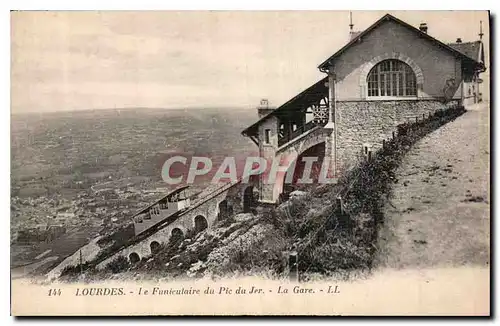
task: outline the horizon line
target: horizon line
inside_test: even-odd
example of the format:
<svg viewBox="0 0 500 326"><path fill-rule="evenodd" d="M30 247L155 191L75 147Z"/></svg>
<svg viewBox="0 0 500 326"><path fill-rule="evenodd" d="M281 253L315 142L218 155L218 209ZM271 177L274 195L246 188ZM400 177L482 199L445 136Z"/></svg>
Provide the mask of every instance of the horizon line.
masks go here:
<svg viewBox="0 0 500 326"><path fill-rule="evenodd" d="M14 115L36 114L67 113L77 112L96 111L124 110L135 110L139 109L154 110L199 110L206 109L210 110L214 109L225 110L229 109L248 110L253 110L257 108L257 106L252 107L246 106L210 106L204 107L198 106L176 107L122 107L96 108L74 109L63 109L59 110L39 111L29 111L13 112L11 107L10 113L12 117Z"/></svg>

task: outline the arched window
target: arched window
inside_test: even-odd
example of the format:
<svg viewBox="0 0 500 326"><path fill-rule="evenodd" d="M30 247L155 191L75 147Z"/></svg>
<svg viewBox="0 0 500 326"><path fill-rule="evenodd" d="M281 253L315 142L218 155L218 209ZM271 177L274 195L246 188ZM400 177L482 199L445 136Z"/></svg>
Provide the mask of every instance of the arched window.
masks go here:
<svg viewBox="0 0 500 326"><path fill-rule="evenodd" d="M416 77L414 72L409 65L399 60L389 59L381 62L372 68L367 78L368 90L368 97L413 97L417 95Z"/></svg>

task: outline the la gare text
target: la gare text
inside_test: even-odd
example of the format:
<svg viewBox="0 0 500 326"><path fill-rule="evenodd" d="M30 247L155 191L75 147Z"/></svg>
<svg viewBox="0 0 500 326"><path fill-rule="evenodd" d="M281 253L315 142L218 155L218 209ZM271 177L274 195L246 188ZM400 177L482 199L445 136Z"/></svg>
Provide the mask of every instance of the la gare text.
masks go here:
<svg viewBox="0 0 500 326"><path fill-rule="evenodd" d="M122 296L126 294L144 296L195 295L235 295L247 294L251 295L260 294L316 294L320 293L329 294L339 294L340 290L338 285L331 285L319 288L314 288L303 286L283 286L281 285L276 288L266 289L253 286L247 287L231 287L225 286L213 287L209 286L203 289L185 288L166 288L156 287L146 288L140 287L136 290L127 291L121 287L94 287L76 288L75 296Z"/></svg>

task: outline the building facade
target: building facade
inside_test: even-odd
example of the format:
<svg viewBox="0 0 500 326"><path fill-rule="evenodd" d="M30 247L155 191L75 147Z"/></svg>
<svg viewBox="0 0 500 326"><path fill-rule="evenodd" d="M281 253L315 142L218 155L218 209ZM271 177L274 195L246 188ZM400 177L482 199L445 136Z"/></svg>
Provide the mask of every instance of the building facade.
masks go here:
<svg viewBox="0 0 500 326"><path fill-rule="evenodd" d="M316 164L326 164L329 168L329 174L337 176L348 170L367 153L381 147L384 139L388 139L399 124L415 120L447 107L472 104L480 101L479 74L485 71L483 45L481 41L464 43L459 39L454 43L445 44L429 35L427 26L424 22L418 29L388 14L362 32L353 32L351 23L350 42L318 66L325 77L281 106L263 115L259 115L259 120L244 130L243 135L251 138L258 146L261 157L271 162L280 162L280 166L287 172L277 177L274 183L266 182L262 177L259 184L259 201L267 203L277 203L289 183L293 184L304 167L303 157L318 157Z"/></svg>

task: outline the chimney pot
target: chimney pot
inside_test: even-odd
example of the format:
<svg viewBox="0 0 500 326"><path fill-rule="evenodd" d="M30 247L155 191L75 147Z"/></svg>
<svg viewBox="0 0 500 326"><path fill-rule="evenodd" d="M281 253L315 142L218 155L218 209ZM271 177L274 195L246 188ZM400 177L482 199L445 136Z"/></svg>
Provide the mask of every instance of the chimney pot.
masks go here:
<svg viewBox="0 0 500 326"><path fill-rule="evenodd" d="M461 38L457 38L456 41L456 43L462 43L462 42Z"/></svg>
<svg viewBox="0 0 500 326"><path fill-rule="evenodd" d="M269 104L268 99L261 99L260 102L260 108L265 108L266 110L269 106Z"/></svg>
<svg viewBox="0 0 500 326"><path fill-rule="evenodd" d="M259 106L257 108L259 118L261 118L264 116L265 116L274 110L274 108L269 106L269 102L268 99L261 99Z"/></svg>
<svg viewBox="0 0 500 326"><path fill-rule="evenodd" d="M428 29L428 27L426 23L421 23L419 27L419 30L425 33L427 33Z"/></svg>

